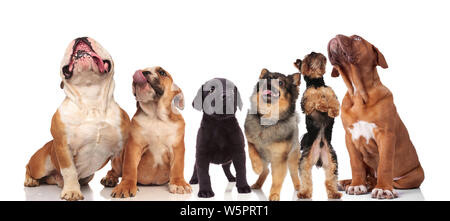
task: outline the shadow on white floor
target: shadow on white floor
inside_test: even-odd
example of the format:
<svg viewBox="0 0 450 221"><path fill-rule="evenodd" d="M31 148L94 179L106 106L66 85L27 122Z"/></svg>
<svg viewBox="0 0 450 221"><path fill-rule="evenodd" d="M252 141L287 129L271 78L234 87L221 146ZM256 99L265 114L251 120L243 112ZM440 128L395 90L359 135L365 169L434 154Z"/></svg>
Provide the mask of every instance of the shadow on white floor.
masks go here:
<svg viewBox="0 0 450 221"><path fill-rule="evenodd" d="M234 183L228 183L223 190L214 189L215 193L214 197L207 199L197 197L198 185L192 185L193 193L189 194L169 194L167 185L159 186L139 186L139 191L136 196L132 198L120 199L112 198L110 195L113 188L103 188L102 184L91 183L90 185L81 187L82 193L87 201L97 200L102 201L114 200L137 201L218 201L266 201L268 198L265 191L261 190L254 190L248 194L238 194ZM60 200L59 198L61 189L59 187L52 185L41 185L43 186L29 188L24 186L25 200L36 201L53 201ZM408 201L423 201L425 199L420 189L414 189L410 190L397 190L400 197L393 200ZM343 193L342 201L364 201L379 200L377 199L372 199L370 194L360 195L356 196ZM322 201L327 200L325 197L313 195L313 201ZM291 191L292 194L290 200L297 200L296 192ZM309 200L298 200L300 201L311 201ZM283 200L288 200L288 198L282 199Z"/></svg>

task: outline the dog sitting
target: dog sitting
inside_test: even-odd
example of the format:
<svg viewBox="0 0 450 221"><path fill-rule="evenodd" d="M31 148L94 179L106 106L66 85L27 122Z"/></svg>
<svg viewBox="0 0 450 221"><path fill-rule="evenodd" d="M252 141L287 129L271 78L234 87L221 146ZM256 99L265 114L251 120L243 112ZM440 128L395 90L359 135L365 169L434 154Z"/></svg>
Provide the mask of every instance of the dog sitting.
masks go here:
<svg viewBox="0 0 450 221"><path fill-rule="evenodd" d="M67 96L53 116L51 126L51 132L53 139L36 152L31 158L26 167L26 176L24 185L29 187L37 186L42 183L55 184L62 187L61 198L69 201L84 199L83 195L80 190L80 185L85 185L93 178L95 171L99 170L111 160L116 163L123 145L127 141L130 122L127 113L120 108L113 98L114 86L114 64L111 57L103 47L92 38L84 37L73 40L69 45L62 61L60 75L62 79L61 86Z"/></svg>
<svg viewBox="0 0 450 221"><path fill-rule="evenodd" d="M249 154L254 172L259 175L258 180L252 186L253 189L260 189L265 181L269 173L268 165L271 163L272 173L272 186L270 192L269 200L274 201L280 200L280 192L288 167L294 186L295 190L299 190L300 184L298 173L298 161L300 154L300 149L298 133L298 127L299 119L295 109L298 96L298 87L300 84L300 74L296 73L288 76L263 69L259 77L260 80L256 86L251 97L251 108L248 113L245 122L245 132L248 142Z"/></svg>
<svg viewBox="0 0 450 221"><path fill-rule="evenodd" d="M191 192L191 188L184 178L184 160L185 146L184 142L185 126L185 122L182 116L177 109L184 109L184 97L182 91L174 82L170 74L161 67L153 67L136 71L133 77L133 92L137 101L137 110L131 122L130 136L122 154L122 158L123 164L114 164L110 174L112 176L119 177L123 167L123 177L121 182L111 193L112 197L132 197L136 195L137 189L137 184L150 185L150 184L159 185L169 182L169 192L182 194Z"/></svg>
<svg viewBox="0 0 450 221"><path fill-rule="evenodd" d="M214 193L211 187L209 172L209 163L222 164L225 174L230 182L236 181L236 186L239 193L249 193L251 190L247 182L246 176L245 155L245 146L244 137L235 115L237 108L242 109L242 103L238 89L231 81L221 78L215 78L202 85L192 103L193 107L197 110L204 112L200 127L197 134L196 155L196 160L193 174L189 184L195 184L199 183L199 188L198 197L206 198L213 197ZM236 172L236 178L230 173L230 165L232 162Z"/></svg>
<svg viewBox="0 0 450 221"><path fill-rule="evenodd" d="M394 188L402 189L415 188L419 187L424 179L424 171L421 165L415 148L409 136L408 131L400 117L394 102L392 93L381 81L377 71L377 66L388 68L385 58L378 48L358 35L347 36L338 34L335 38L331 39L328 45L328 55L333 68L331 75L335 77L341 76L348 90L342 101L341 112L341 118L346 134L345 138L348 151L351 159L352 179L339 182L341 188L346 190L347 194L364 194L372 190L372 197L380 199L392 199L398 196Z"/></svg>
<svg viewBox="0 0 450 221"><path fill-rule="evenodd" d="M335 117L339 116L339 110L340 104L334 92L330 87L326 86L323 78L327 61L325 56L319 53L312 52L302 60L298 59L294 64L299 70L304 77L307 89L305 91L301 100L301 106L302 110L306 115L306 122L307 132L303 137L301 141L301 146L302 154L299 162L300 168L300 175L301 185L298 197L302 199L312 197L312 185L311 170L313 165L325 168L325 184L328 198L333 199L340 199L342 194L338 192L337 187L338 164L336 154L331 144L332 132Z"/></svg>

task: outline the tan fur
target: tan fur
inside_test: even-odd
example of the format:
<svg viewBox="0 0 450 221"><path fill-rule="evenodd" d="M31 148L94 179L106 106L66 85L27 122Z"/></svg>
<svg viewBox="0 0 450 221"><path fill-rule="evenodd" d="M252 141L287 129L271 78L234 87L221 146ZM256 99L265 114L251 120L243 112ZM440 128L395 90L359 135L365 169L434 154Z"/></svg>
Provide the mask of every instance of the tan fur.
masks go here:
<svg viewBox="0 0 450 221"><path fill-rule="evenodd" d="M41 183L54 184L62 187L61 198L67 200L79 200L84 198L80 190L80 185L85 185L93 178L94 172L102 168L114 155L119 154L126 139L129 122L128 116L115 102L113 98L114 81L113 79L114 71L112 58L94 39L87 38L95 52L104 59L108 59L112 63L108 73L100 73L97 66L93 65L93 60L85 59L91 65L74 66L73 76L67 80L61 71L62 83L66 97L52 118L51 129L53 140L47 143L32 156L26 167L25 186L36 186ZM69 64L72 54L74 39L67 49L60 69L65 65Z"/></svg>
<svg viewBox="0 0 450 221"><path fill-rule="evenodd" d="M160 75L159 72L164 70L159 67L153 67L142 70L151 72L151 76L145 76L150 80L157 76L161 85L164 89L164 93L158 100L152 100L151 98L155 92L151 88L150 84L143 86L133 86L133 90L136 94L136 98L138 101L138 109L131 122L131 126L130 137L123 152L123 178L119 185L115 187L112 193L112 197L131 197L136 195L137 189L137 183L146 185L151 184L155 184L160 185L169 182L169 191L172 193L191 193L191 186L185 182L184 175L184 162L185 146L184 142L185 124L183 117L177 110L172 107L172 102L178 102L174 105L181 109L184 107L182 91L173 82L171 75L166 72L166 76ZM144 97L147 99L140 99ZM140 87L144 89L136 88Z"/></svg>
<svg viewBox="0 0 450 221"><path fill-rule="evenodd" d="M334 118L338 116L340 108L340 104L334 92L331 88L327 87L318 87L320 88L309 87L304 93L302 100L304 103L304 110L305 114L310 115L315 111L326 112L330 117Z"/></svg>

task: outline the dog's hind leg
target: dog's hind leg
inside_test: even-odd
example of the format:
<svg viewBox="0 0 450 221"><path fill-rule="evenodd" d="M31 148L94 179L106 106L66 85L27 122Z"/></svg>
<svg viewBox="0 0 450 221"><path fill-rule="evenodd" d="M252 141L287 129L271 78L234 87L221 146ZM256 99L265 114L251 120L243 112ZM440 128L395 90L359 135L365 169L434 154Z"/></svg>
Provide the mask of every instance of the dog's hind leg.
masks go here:
<svg viewBox="0 0 450 221"><path fill-rule="evenodd" d="M300 180L301 182L300 189L297 195L299 199L308 199L312 197L312 179L311 170L314 164L312 157L313 154L309 151L304 151L301 156L299 166Z"/></svg>
<svg viewBox="0 0 450 221"><path fill-rule="evenodd" d="M327 194L329 199L340 199L342 196L342 194L338 192L337 185L337 178L338 170L337 157L335 152L330 144L326 144L328 145L322 149L322 153L321 156L323 164L323 167L325 171L325 183Z"/></svg>
<svg viewBox="0 0 450 221"><path fill-rule="evenodd" d="M298 169L299 165L298 163L300 156L300 149L301 148L297 147L289 154L288 159L288 166L290 174L294 187L296 191L299 191L300 187L300 182L298 173Z"/></svg>
<svg viewBox="0 0 450 221"><path fill-rule="evenodd" d="M122 163L123 155L124 151L122 150L120 155L118 156L113 157L111 160L111 164L112 168L107 172L106 176L101 179L100 183L106 187L114 187L118 184L119 180L118 178L122 175Z"/></svg>
<svg viewBox="0 0 450 221"><path fill-rule="evenodd" d="M229 162L228 162L224 164L222 164L222 167L225 174L229 182L235 182L236 180L235 176L231 173L230 169L231 165L231 161Z"/></svg>
<svg viewBox="0 0 450 221"><path fill-rule="evenodd" d="M196 165L194 165L193 173L191 178L189 182L191 184L198 184L198 180L197 169Z"/></svg>
<svg viewBox="0 0 450 221"><path fill-rule="evenodd" d="M393 184L395 189L406 189L417 188L420 186L424 179L424 173L423 169L420 164L419 166L414 169L403 176L399 178L394 178L394 182Z"/></svg>
<svg viewBox="0 0 450 221"><path fill-rule="evenodd" d="M45 182L45 180L40 180L52 173L55 169L51 161L51 148L53 144L53 140L46 144L33 155L26 166L26 173L25 177L24 186L28 187L32 187L39 186L41 182Z"/></svg>

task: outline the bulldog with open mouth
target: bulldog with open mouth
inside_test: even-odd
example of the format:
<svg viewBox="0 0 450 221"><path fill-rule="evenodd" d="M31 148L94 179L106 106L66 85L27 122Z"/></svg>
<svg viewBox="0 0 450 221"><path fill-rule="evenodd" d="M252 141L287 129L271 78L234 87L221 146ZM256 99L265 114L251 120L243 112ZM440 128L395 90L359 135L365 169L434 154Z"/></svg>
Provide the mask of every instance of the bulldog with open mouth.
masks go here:
<svg viewBox="0 0 450 221"><path fill-rule="evenodd" d="M93 177L95 172L103 167L111 159L113 164L117 162L122 148L128 137L128 132L130 125L130 121L126 112L120 108L113 98L114 86L114 64L108 52L92 38L82 37L74 40L70 43L66 51L61 65L60 74L62 79L61 86L67 96L53 116L51 126L51 133L54 139L47 143L32 156L26 167L25 186L30 187L38 186L43 183L50 184L56 184L62 188L61 198L70 201L84 199L83 195L80 190L80 185L86 185ZM122 172L120 171L110 171L108 174Z"/></svg>

